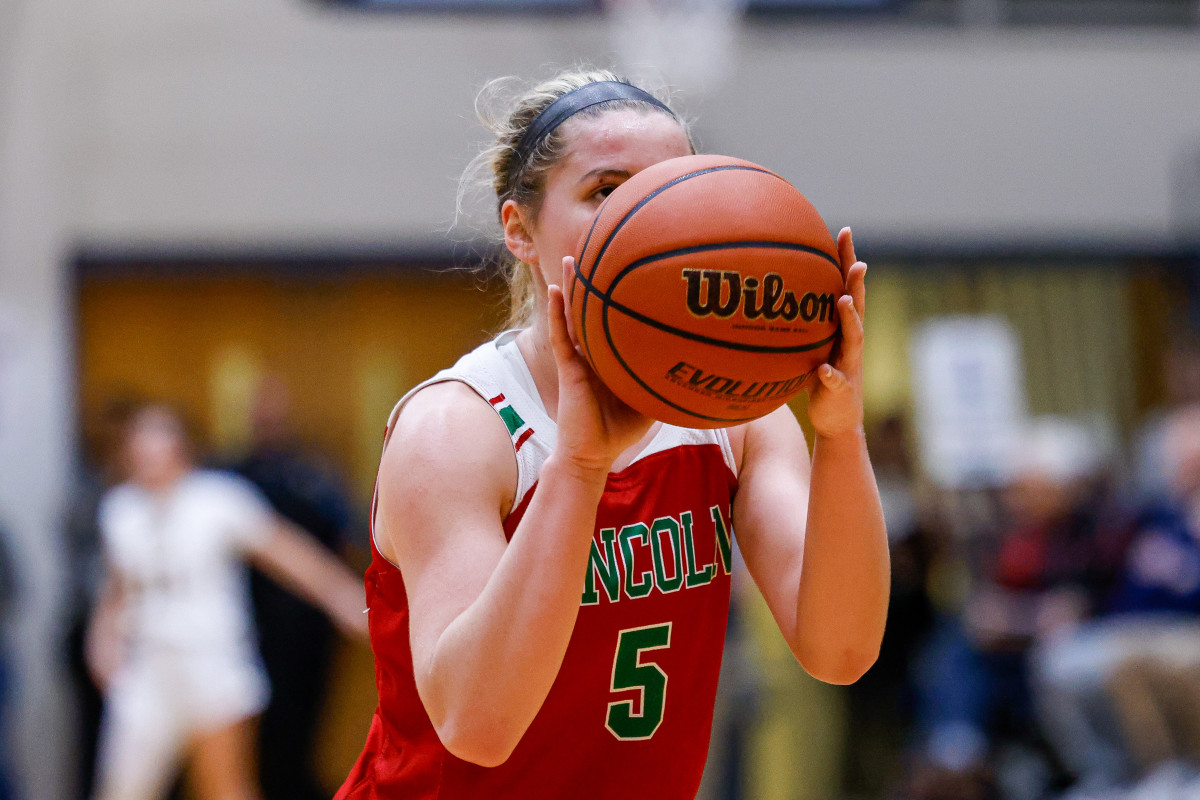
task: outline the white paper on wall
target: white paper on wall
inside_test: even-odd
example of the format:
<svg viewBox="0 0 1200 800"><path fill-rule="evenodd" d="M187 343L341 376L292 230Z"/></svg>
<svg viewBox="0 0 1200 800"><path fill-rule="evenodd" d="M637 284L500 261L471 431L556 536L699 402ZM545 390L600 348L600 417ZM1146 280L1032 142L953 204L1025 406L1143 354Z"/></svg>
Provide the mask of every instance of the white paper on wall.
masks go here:
<svg viewBox="0 0 1200 800"><path fill-rule="evenodd" d="M1028 417L1023 381L1023 364L1016 334L1002 318L990 316L954 316L932 319L917 330L912 341L912 374L919 449L925 471L941 486L954 489L984 488L1004 483L1012 475L1019 436Z"/></svg>

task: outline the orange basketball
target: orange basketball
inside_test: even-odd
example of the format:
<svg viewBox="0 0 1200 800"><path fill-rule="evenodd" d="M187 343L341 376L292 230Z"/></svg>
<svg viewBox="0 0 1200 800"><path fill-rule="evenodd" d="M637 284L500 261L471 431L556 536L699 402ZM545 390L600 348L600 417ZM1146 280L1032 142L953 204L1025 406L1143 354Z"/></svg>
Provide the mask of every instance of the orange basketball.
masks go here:
<svg viewBox="0 0 1200 800"><path fill-rule="evenodd" d="M578 342L599 377L619 398L646 415L674 425L697 428L723 427L753 420L779 407L813 380L816 368L828 359L839 331L836 303L844 288L834 239L812 204L785 179L756 164L725 156L705 155L668 159L634 175L608 196L581 242L568 299Z"/></svg>

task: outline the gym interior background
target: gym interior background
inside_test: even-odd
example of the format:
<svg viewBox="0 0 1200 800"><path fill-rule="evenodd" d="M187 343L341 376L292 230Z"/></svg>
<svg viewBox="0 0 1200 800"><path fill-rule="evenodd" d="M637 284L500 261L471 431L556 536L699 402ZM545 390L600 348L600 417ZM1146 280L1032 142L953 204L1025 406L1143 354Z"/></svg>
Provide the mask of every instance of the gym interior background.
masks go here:
<svg viewBox="0 0 1200 800"><path fill-rule="evenodd" d="M109 397L135 393L165 399L187 410L216 451L235 454L246 442L245 407L262 375L280 375L288 383L298 432L337 463L364 517L384 418L396 398L502 324L503 288L478 264L489 249L470 220L455 220L457 179L483 137L471 104L485 80L502 75L537 77L574 63L609 64L619 60L621 31L592 3L426 3L281 0L156 3L145 0L0 0L0 522L10 543L20 592L5 621L11 665L4 737L22 798L49 800L71 796L73 703L62 671L63 525L89 424ZM967 0L819 3L772 0L731 16L728 69L701 82L668 74L705 150L748 158L780 172L807 194L833 228L852 224L860 256L871 264L867 398L869 424L913 411L912 337L925 320L949 314L988 314L1007 320L1020 346L1022 384L1029 412L1085 417L1123 448L1147 414L1169 401L1169 350L1194 328L1200 245L1200 3L1175 1ZM766 713L752 738L751 797L816 797L835 781L830 753L792 745L806 733ZM321 772L335 786L360 748L373 701L369 650L348 643L341 653L321 744ZM836 693L788 682L799 706L839 730ZM766 665L764 681L794 681L790 668ZM844 748L830 732L828 751Z"/></svg>

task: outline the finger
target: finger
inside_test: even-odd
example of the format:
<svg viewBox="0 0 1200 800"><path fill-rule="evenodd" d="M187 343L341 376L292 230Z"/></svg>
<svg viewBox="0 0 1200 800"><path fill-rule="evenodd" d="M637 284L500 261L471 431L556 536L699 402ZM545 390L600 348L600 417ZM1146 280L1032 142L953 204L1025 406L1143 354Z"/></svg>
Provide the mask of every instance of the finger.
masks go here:
<svg viewBox="0 0 1200 800"><path fill-rule="evenodd" d="M823 387L832 391L840 391L850 383L845 373L829 364L822 364L818 370L818 377Z"/></svg>
<svg viewBox="0 0 1200 800"><path fill-rule="evenodd" d="M560 285L564 293L565 319L568 335L573 344L577 340L570 308L573 299L576 286L575 273L575 259L571 256L564 256L562 263L562 281Z"/></svg>
<svg viewBox="0 0 1200 800"><path fill-rule="evenodd" d="M839 368L850 374L856 374L861 370L864 336L862 321L857 312L851 297L844 294L838 301L841 339L839 353L836 363Z"/></svg>
<svg viewBox="0 0 1200 800"><path fill-rule="evenodd" d="M561 367L579 357L572 342L568 328L565 300L561 286L551 285L548 288L548 316L549 337L552 349L556 361Z"/></svg>
<svg viewBox="0 0 1200 800"><path fill-rule="evenodd" d="M846 291L852 298L854 307L860 319L865 319L865 276L867 272L867 265L862 262L855 262L850 268L848 273Z"/></svg>
<svg viewBox="0 0 1200 800"><path fill-rule="evenodd" d="M853 242L851 227L843 227L839 233L837 239L837 245L841 270L845 279L851 266L856 263L857 259Z"/></svg>
<svg viewBox="0 0 1200 800"><path fill-rule="evenodd" d="M563 257L562 268L562 281L560 285L563 287L566 297L566 302L569 307L574 302L576 287L576 282L573 275L574 269L574 259L569 256Z"/></svg>

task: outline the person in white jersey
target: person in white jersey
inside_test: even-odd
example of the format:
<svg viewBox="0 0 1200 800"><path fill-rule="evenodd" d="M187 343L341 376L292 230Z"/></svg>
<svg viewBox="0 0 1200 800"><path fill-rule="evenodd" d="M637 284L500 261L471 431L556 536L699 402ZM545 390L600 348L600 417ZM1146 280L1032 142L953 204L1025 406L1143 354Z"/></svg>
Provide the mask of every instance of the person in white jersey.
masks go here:
<svg viewBox="0 0 1200 800"><path fill-rule="evenodd" d="M297 528L274 514L251 484L233 475L196 469L185 428L177 414L163 406L148 406L131 417L124 448L128 480L105 495L98 514L110 574L88 636L89 663L106 696L98 760L96 800L155 800L166 793L178 767L186 758L194 794L201 800L258 800L253 767L254 719L266 705L270 689L259 658L249 609L247 559L321 608L346 632L365 635L364 595L360 579Z"/></svg>

